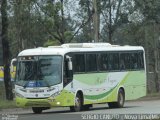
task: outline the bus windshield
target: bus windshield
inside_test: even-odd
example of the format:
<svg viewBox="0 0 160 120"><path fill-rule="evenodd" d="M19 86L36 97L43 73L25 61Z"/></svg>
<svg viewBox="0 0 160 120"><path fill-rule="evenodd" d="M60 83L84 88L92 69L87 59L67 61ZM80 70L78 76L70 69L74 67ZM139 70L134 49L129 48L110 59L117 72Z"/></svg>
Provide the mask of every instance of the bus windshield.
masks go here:
<svg viewBox="0 0 160 120"><path fill-rule="evenodd" d="M62 56L25 56L23 57L19 57L18 60L16 76L16 84L25 87L49 87L53 85L55 85L61 83L61 77L62 69L61 71L62 61Z"/></svg>

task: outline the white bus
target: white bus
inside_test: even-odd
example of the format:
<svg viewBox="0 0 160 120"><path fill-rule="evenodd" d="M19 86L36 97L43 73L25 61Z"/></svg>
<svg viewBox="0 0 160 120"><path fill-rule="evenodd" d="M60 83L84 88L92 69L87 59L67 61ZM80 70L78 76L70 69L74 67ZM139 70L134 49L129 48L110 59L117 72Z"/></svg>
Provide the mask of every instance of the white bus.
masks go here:
<svg viewBox="0 0 160 120"><path fill-rule="evenodd" d="M119 108L123 107L125 100L131 100L139 98L146 95L146 74L145 59L145 55L143 47L139 46L124 46L112 45L108 43L73 43L71 44L64 44L60 46L51 46L47 48L38 48L25 50L19 53L17 58L17 62L15 84L15 90L16 102L17 106L22 107L32 107L33 113L40 113L44 110L53 107L70 107L71 112L72 111L88 110L93 104L100 103L108 103L110 108Z"/></svg>

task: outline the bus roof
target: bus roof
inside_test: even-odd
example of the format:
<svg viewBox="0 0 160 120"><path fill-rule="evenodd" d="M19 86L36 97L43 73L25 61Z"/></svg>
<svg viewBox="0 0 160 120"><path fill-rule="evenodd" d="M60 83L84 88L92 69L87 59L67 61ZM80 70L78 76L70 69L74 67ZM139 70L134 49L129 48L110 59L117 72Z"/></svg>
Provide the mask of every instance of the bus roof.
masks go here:
<svg viewBox="0 0 160 120"><path fill-rule="evenodd" d="M140 46L131 46L125 45L127 46L112 45L108 43L71 43L69 44L64 44L60 46L54 46L44 47L40 47L32 49L22 50L24 51L20 52L18 56L24 56L41 55L63 55L70 52L90 52L95 51L93 52L104 51L130 51L143 50L144 52L144 48Z"/></svg>

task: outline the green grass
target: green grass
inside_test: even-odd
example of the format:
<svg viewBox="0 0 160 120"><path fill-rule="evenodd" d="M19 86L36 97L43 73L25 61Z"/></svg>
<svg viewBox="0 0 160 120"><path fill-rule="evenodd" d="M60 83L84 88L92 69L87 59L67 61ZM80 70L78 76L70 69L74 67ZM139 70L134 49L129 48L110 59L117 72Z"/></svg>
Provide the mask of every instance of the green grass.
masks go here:
<svg viewBox="0 0 160 120"><path fill-rule="evenodd" d="M0 81L0 101L4 99L5 99L5 90L4 85L2 81Z"/></svg>
<svg viewBox="0 0 160 120"><path fill-rule="evenodd" d="M3 109L11 108L15 108L16 107L16 103L15 100L11 101L5 100L5 95L4 84L1 80L0 83L0 110Z"/></svg>
<svg viewBox="0 0 160 120"><path fill-rule="evenodd" d="M15 101L1 100L0 101L0 109L14 108L16 108L16 102Z"/></svg>

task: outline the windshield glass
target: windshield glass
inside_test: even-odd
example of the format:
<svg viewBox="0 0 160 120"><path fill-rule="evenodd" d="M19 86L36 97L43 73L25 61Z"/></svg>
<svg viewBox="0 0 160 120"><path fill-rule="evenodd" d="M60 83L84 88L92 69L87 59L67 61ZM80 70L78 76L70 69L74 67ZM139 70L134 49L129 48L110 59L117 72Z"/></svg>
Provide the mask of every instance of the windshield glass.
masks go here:
<svg viewBox="0 0 160 120"><path fill-rule="evenodd" d="M61 74L62 70L61 69L62 61L62 57L60 56L26 56L24 57L20 57L18 58L18 62L16 76L16 84L25 87L47 87L61 83Z"/></svg>

